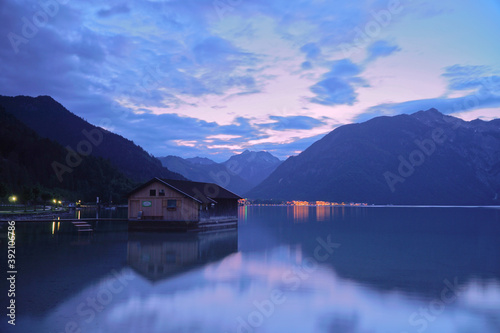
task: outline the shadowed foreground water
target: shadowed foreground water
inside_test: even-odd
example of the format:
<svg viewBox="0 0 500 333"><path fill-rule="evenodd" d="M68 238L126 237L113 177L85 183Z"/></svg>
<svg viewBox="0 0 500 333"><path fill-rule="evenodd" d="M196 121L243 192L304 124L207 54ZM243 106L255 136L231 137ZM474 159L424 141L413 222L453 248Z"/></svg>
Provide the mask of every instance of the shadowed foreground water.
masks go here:
<svg viewBox="0 0 500 333"><path fill-rule="evenodd" d="M15 328L8 326L5 317L0 326L3 332L308 332L366 333L371 332L450 332L500 332L500 210L488 208L264 207L240 207L240 229L199 234L127 233L126 223L98 222L93 235L75 232L71 223L18 224L16 237L18 273L16 300L18 313Z"/></svg>

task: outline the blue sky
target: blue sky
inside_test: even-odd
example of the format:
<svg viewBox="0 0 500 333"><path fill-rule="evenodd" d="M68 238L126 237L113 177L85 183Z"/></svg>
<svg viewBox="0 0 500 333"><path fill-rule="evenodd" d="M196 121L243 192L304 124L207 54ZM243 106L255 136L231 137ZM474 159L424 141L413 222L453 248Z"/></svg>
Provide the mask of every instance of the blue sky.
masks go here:
<svg viewBox="0 0 500 333"><path fill-rule="evenodd" d="M387 1L263 0L101 1L42 0L38 1L8 0L0 2L0 95L50 95L71 111L92 123L109 129L132 140L156 156L177 155L184 157L203 156L219 161L244 150L266 150L283 159L299 153L324 135L340 125L367 120L375 116L411 113L432 107L467 120L497 118L500 113L500 0L450 1L391 0Z"/></svg>

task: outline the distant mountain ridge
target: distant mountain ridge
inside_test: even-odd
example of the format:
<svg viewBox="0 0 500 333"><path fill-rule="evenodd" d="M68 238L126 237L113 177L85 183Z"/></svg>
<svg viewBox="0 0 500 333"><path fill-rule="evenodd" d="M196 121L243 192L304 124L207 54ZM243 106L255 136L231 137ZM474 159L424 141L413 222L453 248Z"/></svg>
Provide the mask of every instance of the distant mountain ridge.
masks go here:
<svg viewBox="0 0 500 333"><path fill-rule="evenodd" d="M199 157L195 157L193 158L189 158L185 159L185 160L195 164L203 165L207 165L216 164L216 162L210 159L206 158Z"/></svg>
<svg viewBox="0 0 500 333"><path fill-rule="evenodd" d="M252 151L246 150L240 154L231 156L228 160L223 163L227 168L236 172L244 179L249 182L254 186L260 183L272 173L272 172L283 162L269 152L261 151Z"/></svg>
<svg viewBox="0 0 500 333"><path fill-rule="evenodd" d="M53 140L65 147L67 146L82 155L89 151L94 156L106 158L126 176L138 183L156 177L175 179L186 179L179 174L173 172L162 166L160 161L152 156L139 146L121 136L91 124L67 110L59 103L49 96L40 96L36 97L20 96L14 97L0 96L0 105L27 126L32 129L41 137Z"/></svg>
<svg viewBox="0 0 500 333"><path fill-rule="evenodd" d="M242 195L254 187L268 176L282 162L278 158L267 152L257 152L245 150L242 154L231 156L226 162L218 163L207 158L198 157L185 159L177 156L168 156L159 158L163 165L169 169L182 175L187 178L195 181L212 182L224 187L237 194Z"/></svg>
<svg viewBox="0 0 500 333"><path fill-rule="evenodd" d="M195 162L176 156L169 155L165 157L159 157L159 159L166 168L182 175L188 179L195 181L215 183L226 188L234 193L239 194L248 191L252 186L240 177L237 175L230 175L226 169L225 166L215 162L210 164L202 164Z"/></svg>
<svg viewBox="0 0 500 333"><path fill-rule="evenodd" d="M407 115L377 117L363 123L345 125L334 130L299 154L286 160L266 179L247 194L251 198L297 200L324 200L340 202L364 202L378 204L487 205L500 204L500 120L496 119L488 122L479 120L467 122L457 118L444 115L434 109Z"/></svg>

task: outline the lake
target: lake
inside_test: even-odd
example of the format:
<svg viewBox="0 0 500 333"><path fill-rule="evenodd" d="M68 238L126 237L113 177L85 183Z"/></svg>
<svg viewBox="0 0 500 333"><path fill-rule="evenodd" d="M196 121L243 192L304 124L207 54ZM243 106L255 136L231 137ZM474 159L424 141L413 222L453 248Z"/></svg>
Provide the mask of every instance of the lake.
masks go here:
<svg viewBox="0 0 500 333"><path fill-rule="evenodd" d="M16 327L9 326L4 312L0 332L238 332L278 332L401 333L424 332L455 333L500 332L500 210L494 208L360 207L251 206L239 208L239 230L226 230L200 234L128 233L126 222L106 221L92 222L94 233L78 232L71 222L16 223L16 261L18 273L16 283ZM3 252L7 248L5 235L1 240ZM2 293L9 288L3 280Z"/></svg>

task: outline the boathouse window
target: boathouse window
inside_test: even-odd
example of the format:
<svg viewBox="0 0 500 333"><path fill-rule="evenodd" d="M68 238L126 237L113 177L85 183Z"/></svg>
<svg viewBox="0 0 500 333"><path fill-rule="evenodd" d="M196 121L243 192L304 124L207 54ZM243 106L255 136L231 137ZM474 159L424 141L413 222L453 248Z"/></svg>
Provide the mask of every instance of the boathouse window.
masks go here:
<svg viewBox="0 0 500 333"><path fill-rule="evenodd" d="M159 189L159 196L165 196L165 190L163 189Z"/></svg>
<svg viewBox="0 0 500 333"><path fill-rule="evenodd" d="M150 196L156 196L156 189L150 189Z"/></svg>
<svg viewBox="0 0 500 333"><path fill-rule="evenodd" d="M177 201L175 200L167 200L167 209L170 210L175 210L177 206Z"/></svg>

